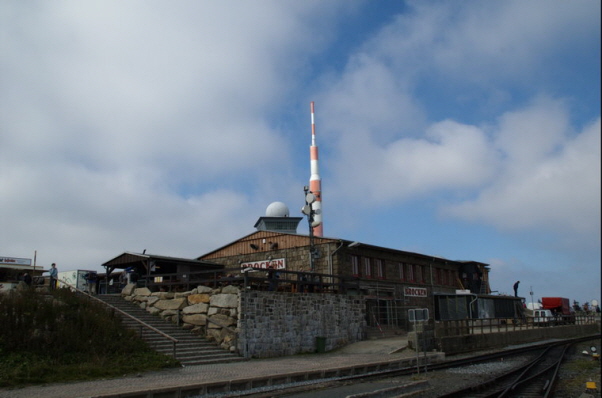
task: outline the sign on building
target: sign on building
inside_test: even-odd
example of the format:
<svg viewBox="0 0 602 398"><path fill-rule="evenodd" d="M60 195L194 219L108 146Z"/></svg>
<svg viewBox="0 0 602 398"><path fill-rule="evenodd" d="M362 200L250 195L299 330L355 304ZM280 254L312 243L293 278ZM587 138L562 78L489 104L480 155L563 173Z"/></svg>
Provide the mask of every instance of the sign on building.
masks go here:
<svg viewBox="0 0 602 398"><path fill-rule="evenodd" d="M286 269L286 258L279 258L281 259L263 260L251 262L245 262L240 264L242 268L251 268L266 269L271 266L275 269Z"/></svg>
<svg viewBox="0 0 602 398"><path fill-rule="evenodd" d="M22 265L31 266L31 259L20 258L6 257L0 257L0 265Z"/></svg>
<svg viewBox="0 0 602 398"><path fill-rule="evenodd" d="M427 290L426 288L412 287L408 287L404 288L404 295L407 297L428 297Z"/></svg>

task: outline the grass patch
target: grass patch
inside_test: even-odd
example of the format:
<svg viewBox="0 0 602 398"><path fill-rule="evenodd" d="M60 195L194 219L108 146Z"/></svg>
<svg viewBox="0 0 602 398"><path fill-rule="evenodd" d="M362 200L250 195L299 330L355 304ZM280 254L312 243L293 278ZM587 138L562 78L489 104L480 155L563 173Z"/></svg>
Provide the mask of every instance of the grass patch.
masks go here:
<svg viewBox="0 0 602 398"><path fill-rule="evenodd" d="M106 310L104 306L74 293L67 289L59 289L49 294L32 290L14 291L0 296L0 387L15 387L33 384L57 382L78 381L121 376L128 374L177 366L178 362L171 357L156 353L132 331L124 328L116 315Z"/></svg>

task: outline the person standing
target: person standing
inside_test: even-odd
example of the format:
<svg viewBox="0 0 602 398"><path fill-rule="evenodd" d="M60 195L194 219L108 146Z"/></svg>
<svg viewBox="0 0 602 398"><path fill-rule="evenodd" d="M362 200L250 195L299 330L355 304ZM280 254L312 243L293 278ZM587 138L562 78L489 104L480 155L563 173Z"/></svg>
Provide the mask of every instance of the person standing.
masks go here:
<svg viewBox="0 0 602 398"><path fill-rule="evenodd" d="M50 280L50 290L54 290L56 288L56 284L58 279L58 270L55 263L52 263L51 268L49 272Z"/></svg>
<svg viewBox="0 0 602 398"><path fill-rule="evenodd" d="M23 280L28 287L30 287L32 283L32 277L26 272L23 277Z"/></svg>
<svg viewBox="0 0 602 398"><path fill-rule="evenodd" d="M275 272L274 267L270 265L268 268L267 277L269 283L268 290L269 291L273 291L277 290L277 278L280 276Z"/></svg>
<svg viewBox="0 0 602 398"><path fill-rule="evenodd" d="M515 297L518 297L518 289L520 281L518 281L513 285L514 293Z"/></svg>
<svg viewBox="0 0 602 398"><path fill-rule="evenodd" d="M86 274L86 279L88 291L89 294L94 295L96 294L97 276L96 272L91 271Z"/></svg>

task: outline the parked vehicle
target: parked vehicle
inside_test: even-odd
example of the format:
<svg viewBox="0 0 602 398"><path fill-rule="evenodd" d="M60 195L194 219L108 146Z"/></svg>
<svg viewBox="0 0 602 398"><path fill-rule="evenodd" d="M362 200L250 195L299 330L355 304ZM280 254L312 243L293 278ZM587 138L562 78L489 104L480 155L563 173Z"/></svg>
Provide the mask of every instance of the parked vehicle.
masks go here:
<svg viewBox="0 0 602 398"><path fill-rule="evenodd" d="M86 278L86 274L96 271L84 270L76 270L72 271L66 271L58 273L58 287L63 287L72 286L84 291L87 291L88 287L88 282Z"/></svg>
<svg viewBox="0 0 602 398"><path fill-rule="evenodd" d="M570 301L568 298L556 297L542 297L542 309L546 310L550 310L553 315L556 319L556 324L575 324L575 314L573 310L570 305Z"/></svg>
<svg viewBox="0 0 602 398"><path fill-rule="evenodd" d="M533 323L540 326L552 326L556 325L557 318L550 309L539 309L533 311Z"/></svg>

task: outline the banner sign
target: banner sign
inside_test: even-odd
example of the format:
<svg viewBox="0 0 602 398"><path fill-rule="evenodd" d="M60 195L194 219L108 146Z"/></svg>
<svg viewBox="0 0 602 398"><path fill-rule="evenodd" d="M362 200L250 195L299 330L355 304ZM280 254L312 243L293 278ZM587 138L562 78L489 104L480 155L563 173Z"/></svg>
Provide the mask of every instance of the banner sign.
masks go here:
<svg viewBox="0 0 602 398"><path fill-rule="evenodd" d="M404 295L407 297L426 297L428 296L426 288L411 287L408 287L404 288Z"/></svg>
<svg viewBox="0 0 602 398"><path fill-rule="evenodd" d="M24 265L31 266L31 259L20 258L4 257L0 257L0 264L11 265Z"/></svg>
<svg viewBox="0 0 602 398"><path fill-rule="evenodd" d="M267 269L270 265L275 269L286 269L286 259L280 258L281 259L263 260L252 262L245 262L240 264L241 268L249 268Z"/></svg>

